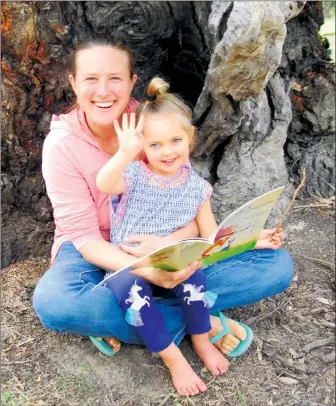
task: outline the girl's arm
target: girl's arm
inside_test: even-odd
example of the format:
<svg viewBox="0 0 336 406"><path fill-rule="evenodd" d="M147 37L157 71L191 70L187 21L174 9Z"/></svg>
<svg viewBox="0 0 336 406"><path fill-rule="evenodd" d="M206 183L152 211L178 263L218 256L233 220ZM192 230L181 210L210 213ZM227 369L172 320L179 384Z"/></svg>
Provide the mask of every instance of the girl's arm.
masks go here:
<svg viewBox="0 0 336 406"><path fill-rule="evenodd" d="M200 234L199 228L197 222L193 219L188 225L176 230L176 231L166 237L165 237L168 242L168 243L173 242L177 242L184 239L198 237Z"/></svg>
<svg viewBox="0 0 336 406"><path fill-rule="evenodd" d="M127 156L120 151L119 151L99 170L96 180L96 184L98 189L102 192L111 195L118 195L124 192L124 181L122 175L124 171L131 161Z"/></svg>
<svg viewBox="0 0 336 406"><path fill-rule="evenodd" d="M210 198L201 206L201 207L198 211L196 217L196 221L199 229L200 235L203 238L208 238L216 231L217 227L216 221L211 209Z"/></svg>

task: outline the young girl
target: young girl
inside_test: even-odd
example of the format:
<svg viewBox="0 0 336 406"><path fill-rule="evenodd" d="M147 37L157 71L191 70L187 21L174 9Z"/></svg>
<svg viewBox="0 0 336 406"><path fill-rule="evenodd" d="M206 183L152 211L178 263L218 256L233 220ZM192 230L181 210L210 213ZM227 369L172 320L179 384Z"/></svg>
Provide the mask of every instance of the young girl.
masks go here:
<svg viewBox="0 0 336 406"><path fill-rule="evenodd" d="M195 129L191 123L192 111L176 96L167 92L168 84L160 78L154 78L150 83L148 89L148 101L139 106L137 114L140 118L137 125L135 114L131 113L129 124L127 113L122 116L122 130L115 119L114 124L119 140L119 150L100 170L97 177L97 186L101 191L110 195L123 195L116 209L110 198L111 232L111 242L116 245L126 240L128 236L144 233L165 236L196 219L202 237L208 237L216 230L216 222L210 206L211 186L193 171L189 164L189 153L194 139ZM132 273L122 272L107 281L107 287L113 291L125 313L125 320L134 327L150 351L158 353L170 370L175 388L181 395L193 395L206 390L206 386L192 369L174 342L167 329L153 297L154 286ZM214 375L219 375L227 370L229 363L221 352L210 342L209 333L211 328L209 309L215 302L217 295L207 291L206 280L200 269L183 283L170 290L170 294L180 298L184 314L186 328L191 337L194 349L208 370ZM183 287L189 283L204 293L203 300L188 301L189 294ZM135 160L141 152L144 156L144 160Z"/></svg>

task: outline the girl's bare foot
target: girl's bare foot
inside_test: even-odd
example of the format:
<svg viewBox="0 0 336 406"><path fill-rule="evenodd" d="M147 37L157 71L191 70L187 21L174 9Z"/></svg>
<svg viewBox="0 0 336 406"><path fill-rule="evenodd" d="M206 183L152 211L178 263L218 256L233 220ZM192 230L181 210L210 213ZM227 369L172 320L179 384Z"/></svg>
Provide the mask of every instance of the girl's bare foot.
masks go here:
<svg viewBox="0 0 336 406"><path fill-rule="evenodd" d="M224 356L210 341L208 333L204 334L192 335L192 340L194 348L197 354L208 370L211 373L215 376L217 376L227 371L230 364Z"/></svg>
<svg viewBox="0 0 336 406"><path fill-rule="evenodd" d="M113 351L118 352L120 350L121 346L120 340L115 337L105 337L104 340L112 349Z"/></svg>
<svg viewBox="0 0 336 406"><path fill-rule="evenodd" d="M192 369L191 367L181 352L176 345L173 343L164 350L158 353L169 370L172 377L173 383L175 388L180 395L189 396L196 395L207 390L207 388L205 384Z"/></svg>
<svg viewBox="0 0 336 406"><path fill-rule="evenodd" d="M240 342L246 339L246 333L243 327L233 320L227 319L228 325L232 332L232 334L227 334L216 342L214 345L224 354L227 355L232 351L238 346ZM210 320L212 328L210 332L210 338L214 336L220 332L223 328L223 327L219 318L220 317L210 316Z"/></svg>

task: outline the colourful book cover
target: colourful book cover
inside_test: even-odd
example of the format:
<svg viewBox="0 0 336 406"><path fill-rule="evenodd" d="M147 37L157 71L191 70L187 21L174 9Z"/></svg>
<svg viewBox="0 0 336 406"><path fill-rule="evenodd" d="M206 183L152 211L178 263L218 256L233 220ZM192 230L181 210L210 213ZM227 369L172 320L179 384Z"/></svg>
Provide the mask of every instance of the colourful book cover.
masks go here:
<svg viewBox="0 0 336 406"><path fill-rule="evenodd" d="M235 255L251 250L255 247L259 236L273 207L284 187L279 187L252 200L237 209L219 224L215 233L209 239L197 238L188 239L170 244L137 260L132 264L113 273L107 278L113 278L117 273L148 266L159 268L172 272L180 270L184 268L194 261L200 261L203 267L207 266ZM102 284L108 279L106 278L98 286Z"/></svg>

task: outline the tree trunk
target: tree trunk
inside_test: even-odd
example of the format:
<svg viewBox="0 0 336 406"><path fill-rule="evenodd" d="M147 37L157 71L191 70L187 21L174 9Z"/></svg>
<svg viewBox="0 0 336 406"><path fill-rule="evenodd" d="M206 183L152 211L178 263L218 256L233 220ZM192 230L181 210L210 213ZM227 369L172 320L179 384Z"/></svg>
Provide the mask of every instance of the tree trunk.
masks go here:
<svg viewBox="0 0 336 406"><path fill-rule="evenodd" d="M2 7L2 112L3 116L2 175L2 267L31 255L48 255L52 244L54 228L51 209L41 174L41 149L52 115L62 113L74 99L67 80L70 64L69 56L77 40L93 32L119 33L125 37L134 52L140 78L134 91L134 97L141 99L149 79L158 73L171 81L172 89L194 106L199 133L197 145L192 158L196 168L214 184L213 204L216 214L220 217L241 203L263 192L288 181L288 176L297 182L303 166L312 170L306 189L306 193L327 196L332 192L325 182L332 183L335 175L332 159L332 134L335 126L331 104L334 90L333 68L317 30L323 19L320 2L307 3L302 12L304 2L217 2L3 2Z"/></svg>

